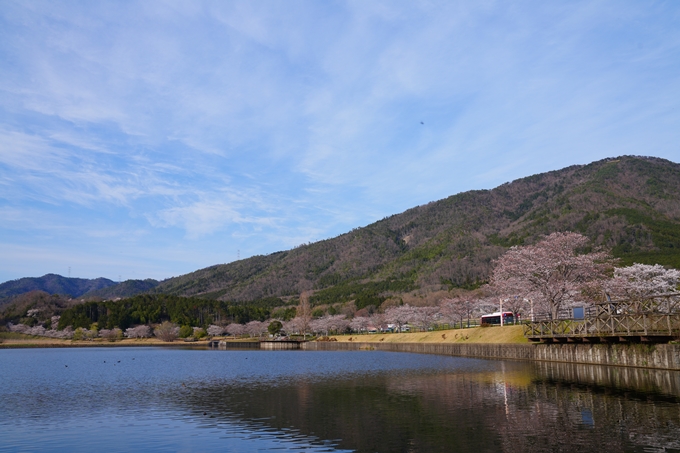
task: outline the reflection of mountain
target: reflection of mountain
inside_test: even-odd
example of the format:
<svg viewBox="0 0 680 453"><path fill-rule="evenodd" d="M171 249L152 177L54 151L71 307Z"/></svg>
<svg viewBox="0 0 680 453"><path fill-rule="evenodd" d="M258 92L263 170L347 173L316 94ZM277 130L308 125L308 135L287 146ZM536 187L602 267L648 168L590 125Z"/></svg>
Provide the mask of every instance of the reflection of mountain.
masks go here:
<svg viewBox="0 0 680 453"><path fill-rule="evenodd" d="M588 451L625 451L644 446L679 448L680 399L670 396L655 398L647 390L660 387L649 382L668 382L678 376L647 370L648 382L641 377L628 378L611 369L606 372L594 369L576 371L572 366L556 367L525 363L495 362L488 369L440 373L389 372L319 380L298 378L268 384L220 382L194 385L181 396L179 404L193 411L204 411L215 416L254 421L276 430L294 429L301 434L329 440L338 439L337 446L362 452L395 452L572 451L581 447ZM633 398L611 386L601 376L615 376L610 382L643 385ZM571 385L566 378L578 372L578 381ZM596 391L591 391L587 385L596 385ZM650 401L636 397L646 394Z"/></svg>

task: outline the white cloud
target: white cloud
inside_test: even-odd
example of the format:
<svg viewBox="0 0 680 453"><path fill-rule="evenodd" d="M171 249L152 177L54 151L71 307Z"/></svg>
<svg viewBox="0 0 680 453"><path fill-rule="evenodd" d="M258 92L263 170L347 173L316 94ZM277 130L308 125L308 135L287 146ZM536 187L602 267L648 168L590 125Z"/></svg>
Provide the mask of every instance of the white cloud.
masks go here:
<svg viewBox="0 0 680 453"><path fill-rule="evenodd" d="M0 12L0 100L0 211L10 214L0 226L15 233L18 220L45 217L76 235L98 236L84 225L97 225L102 244L111 237L128 237L138 250L142 240L157 239L161 256L188 241L200 253L214 258L209 242L228 237L223 250L263 253L335 235L393 213L464 190L490 187L518 177L618 154L653 154L677 160L680 114L675 105L680 92L679 67L680 32L676 26L680 8L668 3L641 4L606 0L526 5L492 1L465 4L440 1L406 2L289 2L264 4L249 2L104 2L73 5L67 2L5 2Z"/></svg>

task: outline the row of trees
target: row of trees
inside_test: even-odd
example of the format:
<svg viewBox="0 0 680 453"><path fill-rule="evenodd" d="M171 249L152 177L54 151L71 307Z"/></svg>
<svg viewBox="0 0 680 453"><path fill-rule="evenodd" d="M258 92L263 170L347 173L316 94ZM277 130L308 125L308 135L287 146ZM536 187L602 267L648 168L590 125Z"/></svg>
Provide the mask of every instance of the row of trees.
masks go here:
<svg viewBox="0 0 680 453"><path fill-rule="evenodd" d="M141 295L119 301L99 302L89 302L73 306L63 311L59 320L58 328L63 329L68 326L75 328L89 328L94 323L103 328L109 329L118 328L123 330L136 325L159 324L165 321L169 321L179 325L196 326L204 326L231 322L246 323L252 320L264 321L270 317L272 300L242 305L220 301L164 295Z"/></svg>
<svg viewBox="0 0 680 453"><path fill-rule="evenodd" d="M576 304L590 304L606 297L626 299L642 299L676 290L680 279L680 270L667 269L660 265L635 264L627 267L615 268L616 262L607 251L589 249L589 239L582 235L568 232L551 234L535 245L512 248L495 262L490 284L487 291L507 303L506 307L520 313L530 310L549 315L553 319L557 318L560 310Z"/></svg>
<svg viewBox="0 0 680 453"><path fill-rule="evenodd" d="M60 318L51 318L51 326L58 326L63 330L49 329L41 326L13 325L12 329L35 335L61 337L65 335L90 336L122 336L139 338L152 336L150 324L157 326L154 333L158 337L215 335L228 335L259 337L282 330L303 335L350 331L361 332L372 329L383 330L392 323L398 331L405 325L424 330L436 325L463 325L483 314L498 311L499 306L525 317L530 314L543 314L556 318L562 308L592 303L605 297L642 300L653 295L677 290L680 271L657 265L636 264L626 267L615 267L617 263L607 252L590 248L588 239L578 233L553 233L534 245L513 247L495 261L490 283L475 291L440 300L436 306L418 307L407 305L393 306L371 314L362 309L354 315L330 314L316 318L312 316L313 292L302 292L294 318L275 320L276 325L269 319L270 307L241 307L223 302L168 296L141 296L117 302L81 304L67 309ZM93 322L104 329L98 333L92 333ZM206 326L207 332L194 326Z"/></svg>

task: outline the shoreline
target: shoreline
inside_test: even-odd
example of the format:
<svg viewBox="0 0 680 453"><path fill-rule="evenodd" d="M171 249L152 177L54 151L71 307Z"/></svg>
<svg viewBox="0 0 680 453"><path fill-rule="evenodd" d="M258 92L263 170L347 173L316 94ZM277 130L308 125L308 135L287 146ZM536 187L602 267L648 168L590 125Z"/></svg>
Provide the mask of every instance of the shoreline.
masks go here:
<svg viewBox="0 0 680 453"><path fill-rule="evenodd" d="M179 340L171 342L165 342L154 338L144 339L125 339L111 342L107 340L79 341L36 337L7 339L0 336L0 349L17 349L40 348L80 348L103 347L175 347L208 348L208 344L210 340L200 340L187 342L183 340Z"/></svg>
<svg viewBox="0 0 680 453"><path fill-rule="evenodd" d="M339 335L329 336L337 343L351 342L374 343L402 343L451 344L455 343L470 344L528 344L522 333L522 326L514 326L483 328L476 327L470 328L407 333L388 333L349 335ZM27 336L20 334L12 334L11 338L7 338L0 333L0 349L27 348L113 347L176 346L199 347L208 347L209 339L186 342L178 339L172 342L165 342L156 338L138 339L124 339L112 342L101 338L93 340L74 340ZM214 340L241 342L258 341L246 338L236 339L215 336Z"/></svg>
<svg viewBox="0 0 680 453"><path fill-rule="evenodd" d="M522 326L459 329L424 332L325 336L323 341L308 341L301 344L299 349L309 351L382 351L432 354L487 359L581 364L680 371L680 344L549 344L531 343L522 335ZM156 338L142 339L125 339L113 342L102 339L91 341L80 341L53 339L7 337L0 335L0 349L118 347L164 347L209 349L209 340L164 342ZM222 337L222 341L239 343L259 341L246 339L226 339Z"/></svg>
<svg viewBox="0 0 680 453"><path fill-rule="evenodd" d="M539 363L543 362L606 366L673 371L680 371L680 344L526 344L440 343L357 342L328 342L312 342L301 345L303 350L312 351L377 351L428 354L484 359L529 361Z"/></svg>

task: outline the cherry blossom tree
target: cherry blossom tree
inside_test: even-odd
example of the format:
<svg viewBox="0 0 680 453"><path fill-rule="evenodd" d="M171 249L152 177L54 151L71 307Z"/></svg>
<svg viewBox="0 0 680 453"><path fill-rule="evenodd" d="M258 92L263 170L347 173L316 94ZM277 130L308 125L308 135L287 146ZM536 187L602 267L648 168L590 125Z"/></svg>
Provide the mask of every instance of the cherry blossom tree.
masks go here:
<svg viewBox="0 0 680 453"><path fill-rule="evenodd" d="M302 325L301 319L296 317L288 321L283 321L283 329L288 335L297 334L301 333L301 323Z"/></svg>
<svg viewBox="0 0 680 453"><path fill-rule="evenodd" d="M262 322L257 320L248 322L245 326L245 331L252 337L260 337L267 332L268 323Z"/></svg>
<svg viewBox="0 0 680 453"><path fill-rule="evenodd" d="M99 332L99 336L107 340L112 342L123 338L123 333L120 328L115 328L113 329L103 329Z"/></svg>
<svg viewBox="0 0 680 453"><path fill-rule="evenodd" d="M362 333L366 331L371 324L372 326L371 317L359 316L354 318L350 321L349 326L354 332Z"/></svg>
<svg viewBox="0 0 680 453"><path fill-rule="evenodd" d="M491 280L491 286L501 297L512 298L516 297L521 301L533 299L534 303L553 318L557 318L559 310L566 304L580 299L584 286L595 280L603 279L609 263L609 255L601 251L586 253L577 253L588 245L588 237L575 233L567 232L565 233L553 233L535 245L513 247L496 261Z"/></svg>
<svg viewBox="0 0 680 453"><path fill-rule="evenodd" d="M12 332L20 333L28 335L41 336L58 339L72 339L74 335L73 329L69 326L62 330L51 329L47 330L44 326L40 325L32 327L22 324L16 324L8 323L7 328ZM81 339L82 337L82 331L81 333Z"/></svg>
<svg viewBox="0 0 680 453"><path fill-rule="evenodd" d="M223 335L225 331L225 328L221 326L215 325L210 325L207 329L207 334L211 337Z"/></svg>
<svg viewBox="0 0 680 453"><path fill-rule="evenodd" d="M401 331L403 326L415 318L415 312L414 308L407 304L403 305L389 308L385 313L385 320L387 323L396 324L397 326L397 331Z"/></svg>
<svg viewBox="0 0 680 453"><path fill-rule="evenodd" d="M438 307L425 306L427 307L413 307L413 314L411 318L411 322L419 329L425 331L429 329L434 323L436 321L436 317L439 311Z"/></svg>
<svg viewBox="0 0 680 453"><path fill-rule="evenodd" d="M614 277L606 282L604 286L608 293L612 296L623 298L640 300L653 295L676 291L680 280L680 271L673 269L667 269L658 264L653 265L640 264L636 263L631 266L614 269Z"/></svg>
<svg viewBox="0 0 680 453"><path fill-rule="evenodd" d="M667 269L660 265L635 264L631 266L615 269L613 278L604 283L604 290L609 296L615 299L623 299L633 302L630 306L633 311L638 312L658 309L655 302L651 302L651 296L677 291L680 280L680 271L673 269Z"/></svg>
<svg viewBox="0 0 680 453"><path fill-rule="evenodd" d="M338 315L327 315L311 321L310 324L310 329L317 334L325 333L326 336L331 332L335 332L340 333L345 331L349 325L349 321L346 320L346 316L342 314Z"/></svg>
<svg viewBox="0 0 680 453"><path fill-rule="evenodd" d="M236 337L237 336L241 336L245 334L246 332L245 326L241 324L237 323L230 323L225 329L228 334Z"/></svg>
<svg viewBox="0 0 680 453"><path fill-rule="evenodd" d="M125 336L128 338L147 338L151 337L151 328L146 325L138 325L140 326L131 327L125 330Z"/></svg>
<svg viewBox="0 0 680 453"><path fill-rule="evenodd" d="M388 324L386 315L383 313L377 313L377 312L370 315L369 320L370 318L369 328L374 327L379 330L383 330L383 331L387 328L387 324Z"/></svg>
<svg viewBox="0 0 680 453"><path fill-rule="evenodd" d="M309 325L309 329L311 333L316 334L323 334L325 331L327 334L328 328L327 319L328 315L323 317L314 319L310 321Z"/></svg>
<svg viewBox="0 0 680 453"><path fill-rule="evenodd" d="M440 303L439 311L442 317L442 321L453 325L457 322L461 323L459 328L463 328L463 320L467 317L468 321L472 310L472 302L469 300L456 297L457 298L451 298L443 299Z"/></svg>
<svg viewBox="0 0 680 453"><path fill-rule="evenodd" d="M329 326L329 330L336 333L344 333L348 329L349 325L349 320L346 319L346 315L342 314L332 315L328 322Z"/></svg>

